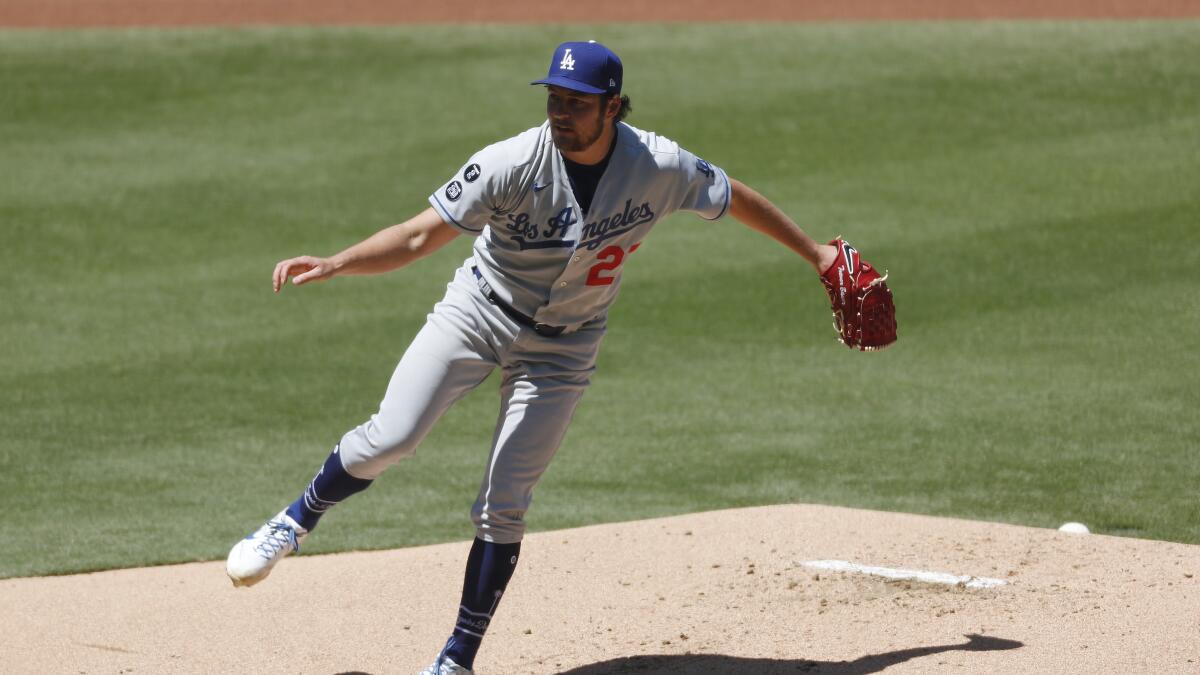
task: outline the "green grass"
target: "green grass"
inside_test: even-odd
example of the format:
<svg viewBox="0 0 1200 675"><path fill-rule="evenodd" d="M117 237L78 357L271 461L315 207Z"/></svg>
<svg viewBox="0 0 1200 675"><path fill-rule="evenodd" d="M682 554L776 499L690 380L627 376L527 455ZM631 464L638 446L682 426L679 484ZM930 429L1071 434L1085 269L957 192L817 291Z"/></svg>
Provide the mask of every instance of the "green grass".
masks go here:
<svg viewBox="0 0 1200 675"><path fill-rule="evenodd" d="M1200 151L1200 23L1192 21L671 26L527 27L0 32L0 508L0 578L222 557L237 538L296 496L341 434L374 411L395 363L470 245L464 238L407 271L270 294L269 273L276 259L301 253L329 254L423 208L425 196L478 148L540 122L543 93L532 86L555 43L582 35L602 39L623 54L636 125L659 131L761 190L819 238L843 233L892 274L902 341L884 354L854 354L835 344L822 289L803 261L731 220L711 224L684 214L662 222L628 265L597 375L529 516L534 530L754 504L816 502L1048 526L1079 519L1099 532L1200 543L1200 376ZM308 551L395 547L471 537L467 513L482 471L497 405L493 380L451 411L417 454L329 516Z"/></svg>

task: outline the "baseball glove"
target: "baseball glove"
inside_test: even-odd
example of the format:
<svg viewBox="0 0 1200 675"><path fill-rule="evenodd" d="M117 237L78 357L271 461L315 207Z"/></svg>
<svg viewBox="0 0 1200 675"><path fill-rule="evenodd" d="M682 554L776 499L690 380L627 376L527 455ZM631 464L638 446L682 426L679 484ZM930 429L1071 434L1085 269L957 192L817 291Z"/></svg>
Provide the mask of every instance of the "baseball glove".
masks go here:
<svg viewBox="0 0 1200 675"><path fill-rule="evenodd" d="M866 261L862 260L858 251L839 237L828 243L838 248L838 256L832 265L820 275L831 301L835 328L839 335L839 341L850 348L865 351L877 351L889 346L897 340L897 327L892 293L886 284L887 273L882 276Z"/></svg>

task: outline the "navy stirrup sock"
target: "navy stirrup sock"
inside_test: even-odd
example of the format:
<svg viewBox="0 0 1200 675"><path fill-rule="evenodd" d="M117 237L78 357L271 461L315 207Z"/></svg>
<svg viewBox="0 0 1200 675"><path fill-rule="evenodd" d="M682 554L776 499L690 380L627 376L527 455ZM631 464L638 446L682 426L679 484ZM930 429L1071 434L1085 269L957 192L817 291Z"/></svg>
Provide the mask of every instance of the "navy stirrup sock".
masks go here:
<svg viewBox="0 0 1200 675"><path fill-rule="evenodd" d="M473 669L473 662L492 617L516 566L521 544L500 544L489 542L476 538L468 557L461 602L455 627L443 653L459 665L469 669Z"/></svg>
<svg viewBox="0 0 1200 675"><path fill-rule="evenodd" d="M354 478L344 468L341 461L339 446L334 449L302 495L286 509L286 513L308 532L312 530L327 510L352 495L369 487L373 480Z"/></svg>

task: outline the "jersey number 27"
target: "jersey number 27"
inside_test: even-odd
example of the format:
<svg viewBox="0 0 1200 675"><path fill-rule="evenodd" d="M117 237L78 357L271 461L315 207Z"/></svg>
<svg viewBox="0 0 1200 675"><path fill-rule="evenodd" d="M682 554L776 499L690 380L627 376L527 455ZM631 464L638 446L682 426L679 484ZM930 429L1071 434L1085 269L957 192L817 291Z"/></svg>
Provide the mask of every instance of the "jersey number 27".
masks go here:
<svg viewBox="0 0 1200 675"><path fill-rule="evenodd" d="M625 250L618 246L613 245L601 250L597 256L599 262L590 268L586 283L590 286L602 286L611 285L615 279L615 276L605 276L604 273L613 271L621 265L626 254ZM632 253L640 246L640 242L630 247L628 253Z"/></svg>

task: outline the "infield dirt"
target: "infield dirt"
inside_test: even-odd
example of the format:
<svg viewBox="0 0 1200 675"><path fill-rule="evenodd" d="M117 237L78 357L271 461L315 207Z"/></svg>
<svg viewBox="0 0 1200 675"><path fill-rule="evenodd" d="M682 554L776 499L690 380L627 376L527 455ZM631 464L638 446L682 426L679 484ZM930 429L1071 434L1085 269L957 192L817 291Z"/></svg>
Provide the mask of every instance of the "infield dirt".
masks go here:
<svg viewBox="0 0 1200 675"><path fill-rule="evenodd" d="M1196 546L833 507L793 505L714 512L529 535L521 563L476 664L480 673L829 673L907 672L1044 673L1200 672L1197 632L1200 604L1200 547ZM467 542L409 549L290 558L262 583L250 589L233 589L220 562L0 582L5 671L32 673L416 673L435 654L452 624ZM817 558L1003 579L1006 585L986 590L818 571L802 565Z"/></svg>
<svg viewBox="0 0 1200 675"><path fill-rule="evenodd" d="M1196 546L821 506L792 505L717 512L536 534L527 538L522 561L478 661L480 673L601 673L1144 672L1200 673L1200 547ZM234 590L216 562L59 577L0 580L0 670L17 673L415 672L431 658L452 625L468 542L419 548L288 559L258 587ZM760 20L1069 17L1160 17L1200 15L1200 2L1185 0L1084 2L906 0L898 2L644 2L574 5L555 2L482 3L448 11L443 4L366 0L330 3L315 1L11 0L0 5L0 26L89 26L446 21ZM802 563L818 559L1000 578L1007 584L986 590L814 571Z"/></svg>

